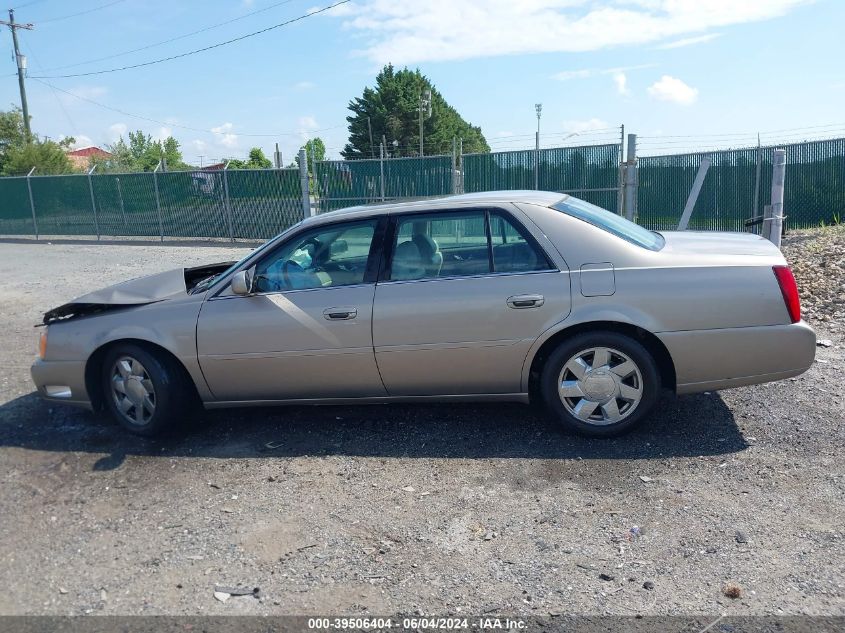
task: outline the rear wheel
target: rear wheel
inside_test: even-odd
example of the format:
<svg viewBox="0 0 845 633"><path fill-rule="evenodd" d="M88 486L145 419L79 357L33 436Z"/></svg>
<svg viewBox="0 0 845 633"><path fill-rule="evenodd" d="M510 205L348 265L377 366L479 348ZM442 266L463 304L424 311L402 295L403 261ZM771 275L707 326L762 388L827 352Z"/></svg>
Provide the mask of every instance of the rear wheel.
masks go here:
<svg viewBox="0 0 845 633"><path fill-rule="evenodd" d="M647 416L655 404L660 392L660 378L655 361L647 350L632 338L613 332L592 332L578 335L560 345L546 361L541 378L541 388L544 400L550 411L568 428L584 435L606 437L620 434L633 428Z"/></svg>
<svg viewBox="0 0 845 633"><path fill-rule="evenodd" d="M104 359L102 374L104 400L111 415L121 425L133 433L144 436L153 436L169 429L173 429L183 422L193 400L193 393L185 378L184 373L173 360L161 354L155 354L135 344L119 344L108 351Z"/></svg>

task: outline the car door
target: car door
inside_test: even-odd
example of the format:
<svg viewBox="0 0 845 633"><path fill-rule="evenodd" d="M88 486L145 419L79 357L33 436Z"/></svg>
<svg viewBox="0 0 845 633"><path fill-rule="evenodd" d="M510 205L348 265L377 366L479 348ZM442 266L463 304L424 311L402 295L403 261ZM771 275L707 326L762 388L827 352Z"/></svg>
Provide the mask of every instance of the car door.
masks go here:
<svg viewBox="0 0 845 633"><path fill-rule="evenodd" d="M296 233L254 264L254 293L246 296L235 295L228 289L203 303L197 326L197 348L200 365L210 389L218 400L231 401L366 397L384 395L385 391L374 360L372 342L372 305L386 218L332 223Z"/></svg>
<svg viewBox="0 0 845 633"><path fill-rule="evenodd" d="M389 262L376 288L373 320L375 356L387 391L391 396L414 395L481 394L520 393L522 368L529 348L544 330L566 317L570 309L569 274L556 266L529 231L504 209L474 209L463 211L395 215L388 233Z"/></svg>

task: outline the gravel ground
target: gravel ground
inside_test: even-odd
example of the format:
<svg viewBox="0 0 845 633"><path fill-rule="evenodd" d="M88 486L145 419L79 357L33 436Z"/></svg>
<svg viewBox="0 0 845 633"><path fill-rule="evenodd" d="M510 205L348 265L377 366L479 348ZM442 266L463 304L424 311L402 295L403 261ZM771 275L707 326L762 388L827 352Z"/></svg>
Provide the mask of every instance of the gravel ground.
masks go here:
<svg viewBox="0 0 845 633"><path fill-rule="evenodd" d="M804 376L780 383L684 397L664 397L654 418L633 435L597 442L567 435L528 407L493 405L327 407L206 412L203 426L179 437L156 441L137 439L87 412L42 403L33 393L29 373L41 313L85 291L142 273L242 256L244 248L168 244L0 243L3 366L0 370L0 557L0 613L5 614L479 614L812 614L845 615L845 467L843 460L844 342L841 329L845 231L829 229L792 235L785 246L819 336L833 343L818 350L818 362ZM261 587L261 595L215 600L214 586ZM727 582L738 586L738 598L724 596Z"/></svg>

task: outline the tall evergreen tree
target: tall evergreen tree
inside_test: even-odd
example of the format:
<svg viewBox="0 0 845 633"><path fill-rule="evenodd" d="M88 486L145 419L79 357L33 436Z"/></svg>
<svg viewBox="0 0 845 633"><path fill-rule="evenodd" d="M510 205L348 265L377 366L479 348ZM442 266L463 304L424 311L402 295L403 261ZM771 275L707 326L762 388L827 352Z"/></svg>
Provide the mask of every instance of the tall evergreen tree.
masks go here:
<svg viewBox="0 0 845 633"><path fill-rule="evenodd" d="M347 119L349 126L349 141L341 153L346 159L379 157L379 145L383 134L387 142L386 152L395 156L415 156L419 154L419 118L420 96L431 90L431 116L423 113L424 155L451 154L453 138L462 139L464 153L485 152L491 151L480 129L465 121L434 87L428 78L418 70L413 71L406 68L396 71L392 65L386 65L377 76L375 88L366 87L362 96L351 101L348 107L352 114Z"/></svg>

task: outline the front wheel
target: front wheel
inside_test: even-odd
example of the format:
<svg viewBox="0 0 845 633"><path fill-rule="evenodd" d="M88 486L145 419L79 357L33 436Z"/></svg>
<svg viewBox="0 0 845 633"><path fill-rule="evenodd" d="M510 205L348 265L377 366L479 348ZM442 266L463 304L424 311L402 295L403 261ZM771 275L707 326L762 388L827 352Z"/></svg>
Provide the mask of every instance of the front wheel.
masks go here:
<svg viewBox="0 0 845 633"><path fill-rule="evenodd" d="M188 411L192 393L186 384L185 377L175 362L161 354L155 354L137 345L131 344L118 344L105 355L102 371L103 390L105 403L113 418L125 428L135 434L149 437L173 429L183 421Z"/></svg>
<svg viewBox="0 0 845 633"><path fill-rule="evenodd" d="M660 376L655 362L650 353L638 342L627 336L613 332L591 332L577 335L561 344L545 362L541 379L541 391L547 407L565 426L583 435L598 437L608 437L628 431L644 419L656 403L660 390Z"/></svg>

